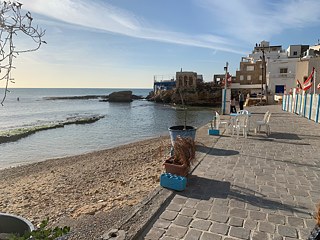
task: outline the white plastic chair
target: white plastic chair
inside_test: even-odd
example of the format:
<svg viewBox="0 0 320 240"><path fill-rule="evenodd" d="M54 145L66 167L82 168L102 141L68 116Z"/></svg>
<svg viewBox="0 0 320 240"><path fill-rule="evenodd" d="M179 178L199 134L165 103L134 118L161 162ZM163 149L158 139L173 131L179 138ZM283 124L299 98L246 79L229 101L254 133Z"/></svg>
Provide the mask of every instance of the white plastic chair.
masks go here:
<svg viewBox="0 0 320 240"><path fill-rule="evenodd" d="M247 114L248 115L250 113L246 110L240 110L236 113L239 114Z"/></svg>
<svg viewBox="0 0 320 240"><path fill-rule="evenodd" d="M221 121L221 117L220 117L219 113L216 113L216 128L219 129L220 125L223 125L225 130L228 131L229 126L230 122L226 121Z"/></svg>
<svg viewBox="0 0 320 240"><path fill-rule="evenodd" d="M248 125L248 115L246 114L240 114L234 118L232 125L232 135L234 135L235 130L237 134L237 138L239 138L239 134L241 130L243 135L246 139L247 138L248 130L249 130Z"/></svg>
<svg viewBox="0 0 320 240"><path fill-rule="evenodd" d="M269 135L270 135L271 132L269 123L270 121L271 114L268 110L264 115L263 119L261 120L256 121L256 125L255 132L256 135L258 131L260 134L261 126L265 126L266 128L266 134Z"/></svg>

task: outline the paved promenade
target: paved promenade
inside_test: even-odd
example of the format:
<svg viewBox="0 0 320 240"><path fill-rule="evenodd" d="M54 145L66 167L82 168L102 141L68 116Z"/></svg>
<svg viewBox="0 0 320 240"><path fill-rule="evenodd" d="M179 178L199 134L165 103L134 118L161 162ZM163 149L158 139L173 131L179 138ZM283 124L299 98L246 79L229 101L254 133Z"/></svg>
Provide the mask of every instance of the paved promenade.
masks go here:
<svg viewBox="0 0 320 240"><path fill-rule="evenodd" d="M306 239L315 224L313 217L316 205L320 202L320 124L316 124L312 121L281 110L281 106L262 106L249 108L252 113L251 122L261 118L267 110L271 110L271 135L267 137L263 128L261 133L256 135L251 132L250 136L246 139L241 136L237 139L228 135L216 136L210 136L204 132L200 133L198 137L206 144L198 148L204 157L188 178L187 190L180 192L175 192L173 197L154 219L140 238L154 240L158 239L167 240L179 239L228 240L236 239L273 240Z"/></svg>

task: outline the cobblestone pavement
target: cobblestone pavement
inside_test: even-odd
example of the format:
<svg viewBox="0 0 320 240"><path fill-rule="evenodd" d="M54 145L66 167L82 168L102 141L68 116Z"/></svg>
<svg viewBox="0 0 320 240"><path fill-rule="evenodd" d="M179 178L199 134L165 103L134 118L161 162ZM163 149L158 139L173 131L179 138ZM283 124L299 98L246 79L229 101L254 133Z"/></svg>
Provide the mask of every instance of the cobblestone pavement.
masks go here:
<svg viewBox="0 0 320 240"><path fill-rule="evenodd" d="M271 110L271 134L267 138L263 128L261 133L256 135L251 132L247 139L228 135L216 136L206 136L207 140L217 141L188 178L187 189L181 192L175 192L173 198L168 205L163 207L140 239L160 239L165 240L174 239L229 240L235 239L272 240L306 239L315 224L314 215L315 209L320 200L320 124L294 114L282 111L281 106L277 106L269 106L253 107L248 109L253 113L250 120L252 124L258 119L262 119L263 115L267 110Z"/></svg>

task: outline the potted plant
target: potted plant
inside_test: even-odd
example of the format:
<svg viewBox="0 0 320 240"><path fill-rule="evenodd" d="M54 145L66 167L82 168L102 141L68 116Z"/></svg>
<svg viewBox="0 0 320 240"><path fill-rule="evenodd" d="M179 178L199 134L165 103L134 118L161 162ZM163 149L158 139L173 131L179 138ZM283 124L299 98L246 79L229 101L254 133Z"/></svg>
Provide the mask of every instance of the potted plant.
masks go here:
<svg viewBox="0 0 320 240"><path fill-rule="evenodd" d="M182 95L180 89L178 91L179 93L183 108L184 112L184 125L180 125L169 127L169 132L172 145L173 146L177 136L186 137L191 137L194 141L196 133L196 128L192 126L187 126L187 109Z"/></svg>
<svg viewBox="0 0 320 240"><path fill-rule="evenodd" d="M0 239L17 240L30 240L28 239L37 240L67 240L67 233L69 233L70 229L68 226L51 228L52 227L48 227L48 223L49 219L43 220L40 225L36 229L31 222L26 219L22 217L11 214L4 213L0 213Z"/></svg>
<svg viewBox="0 0 320 240"><path fill-rule="evenodd" d="M169 173L181 176L187 176L193 163L195 159L195 144L194 140L190 137L185 137L177 136L173 146L173 155L169 157L169 158L165 160L164 164L163 164L166 172Z"/></svg>
<svg viewBox="0 0 320 240"><path fill-rule="evenodd" d="M8 239L10 238L12 234L16 234L20 236L24 235L25 233L29 233L35 229L31 222L26 219L22 217L10 214L4 213L0 213L0 239Z"/></svg>

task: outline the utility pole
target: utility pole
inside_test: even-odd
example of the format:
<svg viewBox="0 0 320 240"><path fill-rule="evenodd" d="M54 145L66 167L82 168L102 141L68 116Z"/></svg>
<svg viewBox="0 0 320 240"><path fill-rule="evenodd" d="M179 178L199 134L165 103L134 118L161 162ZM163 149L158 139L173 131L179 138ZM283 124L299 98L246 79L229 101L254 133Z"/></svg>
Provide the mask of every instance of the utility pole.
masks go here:
<svg viewBox="0 0 320 240"><path fill-rule="evenodd" d="M223 96L222 103L222 114L224 115L228 112L226 111L227 103L227 86L228 70L228 62L226 62L226 66L224 68L225 72L224 87L222 90L222 98Z"/></svg>
<svg viewBox="0 0 320 240"><path fill-rule="evenodd" d="M268 102L268 92L266 80L266 68L265 59L264 46L262 46L262 73L261 90L261 102L262 104L263 92L263 85L265 81L265 90L266 102Z"/></svg>
<svg viewBox="0 0 320 240"><path fill-rule="evenodd" d="M225 73L225 87L224 85L225 91L227 89L227 85L228 71L228 62L226 62L226 66L224 67Z"/></svg>

